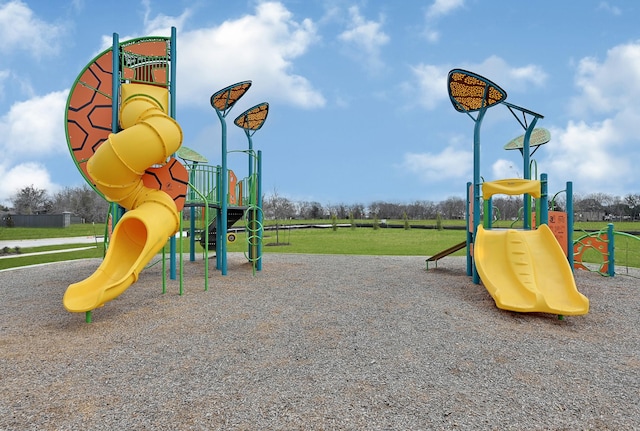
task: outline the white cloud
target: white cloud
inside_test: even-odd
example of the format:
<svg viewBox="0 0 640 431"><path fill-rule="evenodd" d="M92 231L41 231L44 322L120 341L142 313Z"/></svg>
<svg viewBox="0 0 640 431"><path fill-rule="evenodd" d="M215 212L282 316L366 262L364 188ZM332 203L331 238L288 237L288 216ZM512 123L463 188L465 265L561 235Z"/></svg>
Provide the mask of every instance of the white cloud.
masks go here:
<svg viewBox="0 0 640 431"><path fill-rule="evenodd" d="M580 93L571 101L572 115L581 120L570 120L565 127L551 129L552 142L547 146L545 154L549 156L541 162L551 177L555 176L563 181L574 181L577 189L586 193L609 190L613 193L620 193L637 187L636 165L640 157L640 138L637 133L637 126L640 122L640 112L637 107L637 101L640 96L640 42L618 45L609 50L604 61L600 62L593 58L584 58L578 64L575 80Z"/></svg>
<svg viewBox="0 0 640 431"><path fill-rule="evenodd" d="M494 55L489 57L481 63L477 64L470 64L462 65L462 68L472 71L486 77L501 87L509 92L522 92L532 87L542 87L545 83L548 77L541 66L531 64L523 66L512 66L505 60L500 57Z"/></svg>
<svg viewBox="0 0 640 431"><path fill-rule="evenodd" d="M424 182L438 182L468 178L471 172L473 165L473 152L460 150L453 147L447 147L437 154L431 153L405 153L400 168L417 177Z"/></svg>
<svg viewBox="0 0 640 431"><path fill-rule="evenodd" d="M0 142L0 150L6 159L18 159L23 156L31 159L44 156L48 154L66 151L64 127L62 116L66 105L67 90L51 93L12 105L7 114L0 118L0 134L3 138Z"/></svg>
<svg viewBox="0 0 640 431"><path fill-rule="evenodd" d="M585 58L580 61L577 68L576 85L582 93L573 100L571 105L574 114L581 115L590 112L603 113L619 111L630 107L637 106L637 101L640 96L640 40L632 43L620 45L608 50L607 55L602 63L591 57Z"/></svg>
<svg viewBox="0 0 640 431"><path fill-rule="evenodd" d="M341 33L338 38L343 41L356 47L355 54L358 59L366 62L369 66L375 70L382 66L382 62L380 58L380 48L389 42L389 36L381 30L383 19L381 18L379 22L367 20L361 15L357 6L353 6L349 8L350 21L348 25L348 29Z"/></svg>
<svg viewBox="0 0 640 431"><path fill-rule="evenodd" d="M629 152L623 150L622 146L626 143L614 120L608 119L604 121L590 124L582 121L576 122L570 121L565 129L551 129L552 142L545 148L547 156L540 164L549 175L553 178L563 182L572 181L576 183L576 188L585 191L615 190L620 189L622 185L638 183L633 177L634 169L632 162L633 158Z"/></svg>
<svg viewBox="0 0 640 431"><path fill-rule="evenodd" d="M619 7L610 5L608 2L602 1L598 6L597 10L603 10L612 14L613 15L617 16L622 14L622 10Z"/></svg>
<svg viewBox="0 0 640 431"><path fill-rule="evenodd" d="M404 83L403 88L406 94L417 102L417 104L429 110L435 109L443 100L448 100L447 85L447 75L450 67L445 66L439 66L421 64L410 67L414 78L411 82Z"/></svg>
<svg viewBox="0 0 640 431"><path fill-rule="evenodd" d="M427 10L427 18L430 19L437 18L446 15L459 8L464 6L464 0L435 0Z"/></svg>
<svg viewBox="0 0 640 431"><path fill-rule="evenodd" d="M5 82L10 75L10 72L7 70L0 70L0 101L4 95L4 90Z"/></svg>
<svg viewBox="0 0 640 431"><path fill-rule="evenodd" d="M508 160L503 159L499 159L494 162L492 166L492 170L493 180L501 179L506 178L522 178L523 174L521 170L523 168L520 166L515 166L513 162Z"/></svg>
<svg viewBox="0 0 640 431"><path fill-rule="evenodd" d="M151 4L150 0L143 0L142 4L145 9L144 22L144 28L145 26L144 34L153 35L159 35L170 36L171 32L171 27L183 28L186 21L192 14L191 9L187 8L179 17L173 17L161 14L151 17Z"/></svg>
<svg viewBox="0 0 640 431"><path fill-rule="evenodd" d="M427 9L425 16L426 20L425 28L421 34L431 43L437 43L440 39L440 32L434 28L436 23L440 18L449 14L459 8L464 6L464 0L435 0Z"/></svg>
<svg viewBox="0 0 640 431"><path fill-rule="evenodd" d="M35 16L27 4L19 0L13 0L0 5L0 39L2 42L0 45L0 52L10 52L14 50L22 50L38 58L42 56L55 54L60 50L59 39L63 31L63 27L45 22Z"/></svg>
<svg viewBox="0 0 640 431"><path fill-rule="evenodd" d="M0 165L0 176L2 180L0 183L0 202L10 207L10 199L21 189L32 185L36 188L46 190L51 194L55 193L60 187L52 182L46 167L41 164L32 162L27 162L9 168L5 166Z"/></svg>
<svg viewBox="0 0 640 431"><path fill-rule="evenodd" d="M217 27L184 32L179 35L178 77L180 84L178 96L180 102L187 104L202 100L202 95L208 95L231 84L245 80L253 80L251 95L257 99L279 100L294 105L306 108L322 107L325 103L325 97L304 77L293 73L293 60L305 53L317 38L315 26L311 20L305 19L300 22L294 20L291 12L278 2L264 2L257 5L254 15L247 15L234 20L229 20Z"/></svg>

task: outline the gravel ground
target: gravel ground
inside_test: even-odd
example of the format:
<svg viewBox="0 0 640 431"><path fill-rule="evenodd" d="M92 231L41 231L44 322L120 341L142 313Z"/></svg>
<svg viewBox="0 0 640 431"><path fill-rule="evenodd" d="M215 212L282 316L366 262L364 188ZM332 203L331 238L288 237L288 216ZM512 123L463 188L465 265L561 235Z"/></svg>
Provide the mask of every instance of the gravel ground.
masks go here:
<svg viewBox="0 0 640 431"><path fill-rule="evenodd" d="M640 279L621 275L611 279L583 271L576 272L577 288L591 299L590 314L558 320L556 316L538 313L521 314L499 310L485 289L466 276L464 258L446 258L427 272L423 257L304 255L266 254L263 270L255 275L241 254L230 254L228 276L211 269L209 292L204 290L203 261L186 262L184 295L178 295L178 281L168 280L168 292L163 296L160 264L143 271L139 281L119 298L93 312L93 324L84 323L84 314L66 313L61 301L67 285L91 275L100 261L86 260L0 272L0 429L5 430L433 430L446 429L501 430L640 430Z"/></svg>

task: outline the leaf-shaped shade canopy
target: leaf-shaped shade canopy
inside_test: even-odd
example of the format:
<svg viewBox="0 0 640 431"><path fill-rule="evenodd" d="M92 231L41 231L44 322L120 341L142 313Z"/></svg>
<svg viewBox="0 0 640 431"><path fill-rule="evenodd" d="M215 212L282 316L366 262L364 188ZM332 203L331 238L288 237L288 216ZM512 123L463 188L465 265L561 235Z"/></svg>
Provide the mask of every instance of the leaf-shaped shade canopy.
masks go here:
<svg viewBox="0 0 640 431"><path fill-rule="evenodd" d="M194 150L183 145L177 150L176 155L183 160L199 163L208 163L208 161L205 157Z"/></svg>
<svg viewBox="0 0 640 431"><path fill-rule="evenodd" d="M268 113L269 105L266 101L250 108L238 116L234 121L237 126L246 130L250 130L255 131L261 128L266 120Z"/></svg>
<svg viewBox="0 0 640 431"><path fill-rule="evenodd" d="M210 102L213 108L221 112L225 113L232 108L237 101L247 92L251 85L251 81L244 81L229 86L213 94L210 99Z"/></svg>
<svg viewBox="0 0 640 431"><path fill-rule="evenodd" d="M546 144L550 141L551 137L549 130L542 128L534 128L531 133L529 142L529 146L534 147ZM507 150L522 149L524 146L524 139L525 135L524 134L513 139L506 144L503 149Z"/></svg>
<svg viewBox="0 0 640 431"><path fill-rule="evenodd" d="M481 76L465 70L459 69L452 69L448 75L448 92L452 103L455 109L460 112L471 112L492 106L505 101L507 97L507 93L495 83Z"/></svg>

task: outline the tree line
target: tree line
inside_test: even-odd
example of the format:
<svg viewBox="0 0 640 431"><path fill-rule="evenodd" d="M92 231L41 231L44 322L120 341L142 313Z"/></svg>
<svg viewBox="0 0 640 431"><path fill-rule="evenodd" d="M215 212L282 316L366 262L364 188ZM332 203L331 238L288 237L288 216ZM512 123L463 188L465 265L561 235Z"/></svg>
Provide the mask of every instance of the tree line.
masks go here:
<svg viewBox="0 0 640 431"><path fill-rule="evenodd" d="M265 218L281 220L292 219L329 219L333 217L340 219L394 219L433 220L439 217L443 219L464 219L466 210L465 199L453 196L439 202L427 200L419 200L409 203L397 203L379 200L368 203L351 203L325 204L315 201L293 201L275 191L263 198L263 210ZM92 188L87 185L79 187L68 187L53 194L32 185L23 188L10 198L13 208L2 206L1 211L16 214L53 214L65 212L81 217L87 222L104 222L110 204ZM584 196L574 195L574 211L580 220L640 220L640 194L629 194L623 197L615 196L603 193L593 193ZM497 196L492 199L495 217L502 220L513 220L521 217L523 202L522 196ZM550 208L563 211L566 205L563 194L550 203Z"/></svg>
<svg viewBox="0 0 640 431"><path fill-rule="evenodd" d="M411 203L397 203L385 201L374 201L366 205L361 203L349 204L342 203L324 205L316 201L293 201L275 192L263 199L263 211L266 218L282 220L291 219L329 219L333 217L340 219L392 219L433 220L439 217L443 219L464 219L466 211L466 199L453 196L439 202L427 200L418 200ZM593 193L584 196L574 195L573 200L574 211L580 220L588 221L609 220L640 220L640 194L631 194L621 197L600 193ZM493 216L501 220L514 220L522 217L523 203L522 196L497 196L492 198ZM549 210L565 211L566 198L562 195L550 198Z"/></svg>
<svg viewBox="0 0 640 431"><path fill-rule="evenodd" d="M15 214L57 214L65 212L69 212L84 219L86 223L95 222L105 222L109 206L108 202L92 188L87 185L79 187L68 187L60 191L53 194L48 193L47 190L38 188L31 185L21 189L9 199L12 204L12 208L5 207L1 208L4 212Z"/></svg>

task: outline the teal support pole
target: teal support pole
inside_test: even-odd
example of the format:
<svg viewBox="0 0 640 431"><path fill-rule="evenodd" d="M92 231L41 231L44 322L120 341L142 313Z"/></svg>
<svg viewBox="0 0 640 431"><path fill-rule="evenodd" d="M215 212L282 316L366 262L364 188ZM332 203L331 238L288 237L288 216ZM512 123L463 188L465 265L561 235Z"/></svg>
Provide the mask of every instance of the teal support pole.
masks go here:
<svg viewBox="0 0 640 431"><path fill-rule="evenodd" d="M170 52L170 91L169 95L170 99L170 104L169 113L171 118L176 119L176 40L176 27L171 27ZM170 254L169 252L170 260L170 279L175 280L176 278L176 240L175 235L170 238ZM180 226L179 237L182 242L182 231ZM182 219L182 212L180 215Z"/></svg>
<svg viewBox="0 0 640 431"><path fill-rule="evenodd" d="M530 137L539 117L535 116L526 129L523 141L523 167L524 179L531 180L530 150ZM524 194L524 206L523 229L527 230L531 228L531 199L529 194Z"/></svg>
<svg viewBox="0 0 640 431"><path fill-rule="evenodd" d="M573 243L574 221L573 195L572 186L572 182L566 182L566 202L567 224L567 247L569 264L573 272L574 269L574 252Z"/></svg>
<svg viewBox="0 0 640 431"><path fill-rule="evenodd" d="M119 99L118 97L120 93L120 74L119 37L118 33L113 33L112 46L112 133L118 133L119 129ZM114 229L119 220L122 216L123 212L118 204L112 202L110 205L110 211L112 218L112 228Z"/></svg>
<svg viewBox="0 0 640 431"><path fill-rule="evenodd" d="M220 120L222 131L221 167L220 196L220 208L218 216L219 221L218 228L216 232L216 247L219 257L221 275L227 275L227 245L226 241L227 221L228 201L227 197L228 193L228 178L227 155L227 131L225 118L218 110L217 112Z"/></svg>
<svg viewBox="0 0 640 431"><path fill-rule="evenodd" d="M221 186L218 186L216 188L215 204L216 203L215 217L216 229L216 269L220 270L221 266L221 258L220 251L219 247L218 234L222 229L221 223L220 208L221 199L220 194L221 194L220 190ZM221 172L219 168L216 173L216 184L221 185ZM208 220L206 224L208 225ZM207 230L208 232L208 226Z"/></svg>
<svg viewBox="0 0 640 431"><path fill-rule="evenodd" d="M112 133L116 134L119 130L118 124L119 122L119 99L118 101L120 83L119 72L119 36L117 33L113 33L112 50Z"/></svg>
<svg viewBox="0 0 640 431"><path fill-rule="evenodd" d="M477 118L475 119L474 134L474 162L473 195L473 222L474 228L473 233L474 241L475 243L475 236L481 221L481 195L480 154L480 130L482 121L485 114L486 114L487 109L486 107L479 110ZM473 269L473 282L476 284L480 284L480 279L474 262ZM485 92L488 90L485 87Z"/></svg>
<svg viewBox="0 0 640 431"><path fill-rule="evenodd" d="M611 278L615 276L615 252L614 225L609 222L607 231L608 233L608 274Z"/></svg>
<svg viewBox="0 0 640 431"><path fill-rule="evenodd" d="M470 203L472 197L470 193L472 183L467 181L466 188L466 224L465 222L466 230L466 250L467 276L471 276L473 272L473 263L471 253L471 246L473 242L472 234L470 228Z"/></svg>
<svg viewBox="0 0 640 431"><path fill-rule="evenodd" d="M254 155L253 150L253 143L251 134L249 129L245 129L245 133L247 137L248 141L248 175L249 181L253 181L254 167L253 159ZM248 215L249 221L248 225L253 229L257 218L256 210L250 209ZM258 256L254 256L254 253L257 253L252 246L250 242L248 245L248 252L249 260L252 261ZM251 193L251 186L249 186L248 193ZM258 206L257 196L256 198L255 205ZM249 196L249 204L251 204L251 196Z"/></svg>
<svg viewBox="0 0 640 431"><path fill-rule="evenodd" d="M537 224L548 224L548 182L546 173L541 173L541 197L539 203L537 206L538 220Z"/></svg>
<svg viewBox="0 0 640 431"><path fill-rule="evenodd" d="M263 235L263 231L262 190L262 152L258 150L257 155L257 166L256 179L257 183L256 192L256 204L258 208L257 215L257 219L259 228L258 235L258 240L256 270L259 271L262 269L262 255Z"/></svg>

